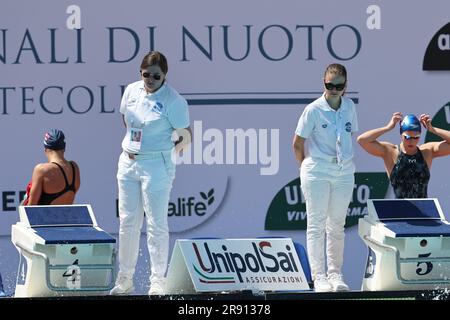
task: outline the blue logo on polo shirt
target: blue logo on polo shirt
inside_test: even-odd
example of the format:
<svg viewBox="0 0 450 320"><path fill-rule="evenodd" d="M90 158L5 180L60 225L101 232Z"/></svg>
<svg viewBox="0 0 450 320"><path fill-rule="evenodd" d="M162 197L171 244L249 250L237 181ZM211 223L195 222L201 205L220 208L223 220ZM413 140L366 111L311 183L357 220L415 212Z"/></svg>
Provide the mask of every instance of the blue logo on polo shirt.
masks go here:
<svg viewBox="0 0 450 320"><path fill-rule="evenodd" d="M345 129L347 132L351 132L352 127L351 122L347 122L345 125Z"/></svg>
<svg viewBox="0 0 450 320"><path fill-rule="evenodd" d="M156 102L154 106L153 104L152 111L158 112L156 113L161 113L163 108L163 106L160 102Z"/></svg>
<svg viewBox="0 0 450 320"><path fill-rule="evenodd" d="M327 124L322 124L322 128L325 128L323 129L327 128Z"/></svg>

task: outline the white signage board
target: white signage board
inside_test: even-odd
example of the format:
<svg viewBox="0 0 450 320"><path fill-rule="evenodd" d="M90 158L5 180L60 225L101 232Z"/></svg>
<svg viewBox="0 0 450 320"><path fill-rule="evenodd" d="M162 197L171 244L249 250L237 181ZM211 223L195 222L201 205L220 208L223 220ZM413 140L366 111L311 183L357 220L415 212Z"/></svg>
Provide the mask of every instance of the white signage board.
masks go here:
<svg viewBox="0 0 450 320"><path fill-rule="evenodd" d="M248 290L257 291L297 291L310 290L293 242L290 238L263 238L259 239L210 239L176 240L167 277L168 278L167 291L171 293L181 293Z"/></svg>

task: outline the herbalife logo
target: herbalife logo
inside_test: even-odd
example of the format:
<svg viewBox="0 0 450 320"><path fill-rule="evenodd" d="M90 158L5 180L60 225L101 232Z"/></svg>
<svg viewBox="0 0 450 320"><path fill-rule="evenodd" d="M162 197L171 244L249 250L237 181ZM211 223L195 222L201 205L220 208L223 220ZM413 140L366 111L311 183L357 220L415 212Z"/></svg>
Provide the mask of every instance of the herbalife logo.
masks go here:
<svg viewBox="0 0 450 320"><path fill-rule="evenodd" d="M209 206L214 203L214 187L207 192L208 193L202 192L199 193L201 200L197 200L197 198L192 196L187 198L184 197L178 198L176 202L169 202L168 216L190 216L194 215L201 216L205 215Z"/></svg>
<svg viewBox="0 0 450 320"><path fill-rule="evenodd" d="M193 267L198 276L201 283L214 284L235 283L238 281L240 283L258 281L302 282L300 278L294 276L282 277L272 277L275 273L282 272L288 272L292 273L300 271L293 256L293 248L288 245L281 249L271 250L272 246L271 242L267 241L261 241L257 243L252 241L251 248L242 248L238 251L232 251L224 244L214 250L210 248L207 242L203 243L203 248L192 242L193 249L197 260ZM255 281L255 274L258 274L257 279ZM266 275L261 276L262 272Z"/></svg>
<svg viewBox="0 0 450 320"><path fill-rule="evenodd" d="M228 185L228 178L210 171L205 179L200 179L196 171L189 170L183 177L186 181L190 181L190 186L186 194L186 188L181 185L177 185L172 192L168 207L168 215L169 229L171 233L186 231L205 223L219 211L220 206L225 199ZM213 187L210 184L213 179L215 183ZM182 171L179 176L182 176Z"/></svg>
<svg viewBox="0 0 450 320"><path fill-rule="evenodd" d="M266 217L265 226L265 230L306 230L306 221L307 217L305 200L301 191L300 179L298 178L293 180L283 187L274 197L269 207ZM354 190L352 200L347 211L346 228L357 224L358 219L367 213L367 200L370 198L385 198L389 183L387 176L384 172L382 173L373 172L369 173L356 173Z"/></svg>
<svg viewBox="0 0 450 320"><path fill-rule="evenodd" d="M432 39L428 45L424 58L423 63L423 70L450 70L450 23L448 23L443 27L434 35Z"/></svg>

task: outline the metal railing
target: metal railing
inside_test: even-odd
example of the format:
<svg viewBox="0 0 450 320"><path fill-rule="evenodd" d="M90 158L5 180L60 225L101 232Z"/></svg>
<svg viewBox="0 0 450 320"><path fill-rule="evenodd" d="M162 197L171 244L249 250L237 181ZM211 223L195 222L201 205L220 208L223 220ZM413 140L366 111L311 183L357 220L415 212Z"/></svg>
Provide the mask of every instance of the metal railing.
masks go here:
<svg viewBox="0 0 450 320"><path fill-rule="evenodd" d="M43 259L45 263L45 278L46 284L49 289L53 291L86 291L108 291L113 288L114 284L115 266L115 260L116 254L113 249L111 264L79 264L75 265L82 270L110 270L111 274L110 278L110 282L106 285L102 286L98 286L72 287L62 287L56 286L51 283L50 272L52 270L67 270L69 267L74 266L73 264L62 264L54 265L50 264L50 260L45 254L28 248L19 242L16 242L15 245L23 251L30 255L32 255Z"/></svg>
<svg viewBox="0 0 450 320"><path fill-rule="evenodd" d="M408 263L416 263L439 262L450 262L450 257L430 257L408 258L402 258L399 251L396 247L384 244L374 239L367 235L362 238L380 249L390 251L395 254L396 262L396 276L399 281L403 284L450 284L450 279L436 278L438 279L405 279L401 274L401 265Z"/></svg>

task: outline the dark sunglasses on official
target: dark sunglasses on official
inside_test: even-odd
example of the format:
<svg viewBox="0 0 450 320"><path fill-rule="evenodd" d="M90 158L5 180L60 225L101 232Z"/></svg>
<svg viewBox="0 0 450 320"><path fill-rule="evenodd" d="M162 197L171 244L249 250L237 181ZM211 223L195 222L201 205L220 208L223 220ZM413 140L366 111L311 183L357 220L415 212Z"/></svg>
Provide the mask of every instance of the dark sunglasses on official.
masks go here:
<svg viewBox="0 0 450 320"><path fill-rule="evenodd" d="M334 84L330 82L328 83L325 82L324 84L327 90L330 90L337 89L335 90L340 91L344 90L345 86L346 86L346 82L338 84Z"/></svg>
<svg viewBox="0 0 450 320"><path fill-rule="evenodd" d="M415 136L411 136L407 134L403 134L403 137L407 140L412 140L410 139L414 140L418 140L420 137L420 135Z"/></svg>
<svg viewBox="0 0 450 320"><path fill-rule="evenodd" d="M157 73L155 74L150 73L146 72L142 72L144 73L141 73L144 78L148 78L151 77L155 80L159 80L161 79L161 75Z"/></svg>

